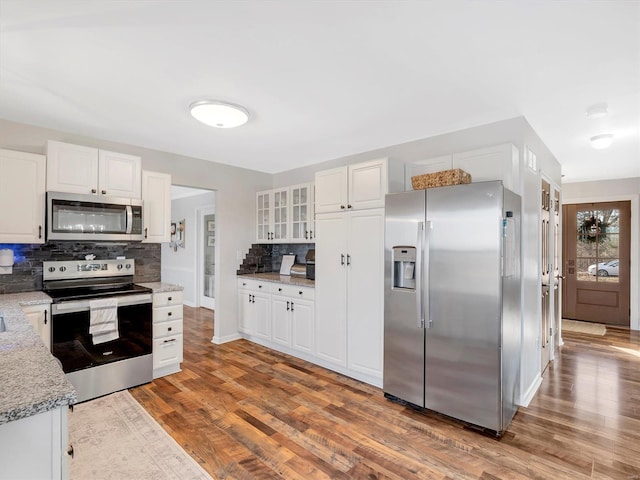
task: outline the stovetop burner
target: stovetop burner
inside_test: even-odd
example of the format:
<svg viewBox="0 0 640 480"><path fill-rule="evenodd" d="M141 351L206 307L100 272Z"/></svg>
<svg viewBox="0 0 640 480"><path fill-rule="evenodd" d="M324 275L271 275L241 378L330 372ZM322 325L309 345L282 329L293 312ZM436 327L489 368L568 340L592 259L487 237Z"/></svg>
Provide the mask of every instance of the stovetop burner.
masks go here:
<svg viewBox="0 0 640 480"><path fill-rule="evenodd" d="M54 303L83 299L103 298L113 296L118 296L152 292L148 288L133 284L127 284L125 285L112 286L102 285L94 285L82 287L75 287L44 290L47 295L51 297Z"/></svg>
<svg viewBox="0 0 640 480"><path fill-rule="evenodd" d="M133 259L111 259L110 260L66 261L43 262L43 289L52 299L54 303L83 299L102 298L112 296L128 295L151 292L151 290L133 283L135 265Z"/></svg>

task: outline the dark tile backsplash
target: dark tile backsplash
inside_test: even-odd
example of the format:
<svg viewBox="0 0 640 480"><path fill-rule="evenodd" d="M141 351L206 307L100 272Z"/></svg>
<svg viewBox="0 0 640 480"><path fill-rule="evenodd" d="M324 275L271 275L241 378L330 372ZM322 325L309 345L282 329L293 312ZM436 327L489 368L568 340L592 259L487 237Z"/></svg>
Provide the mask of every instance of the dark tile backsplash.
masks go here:
<svg viewBox="0 0 640 480"><path fill-rule="evenodd" d="M295 263L306 264L305 256L308 250L314 248L315 244L253 244L246 255L242 263L237 271L237 274L262 273L265 272L279 272L283 254L295 254L296 258Z"/></svg>
<svg viewBox="0 0 640 480"><path fill-rule="evenodd" d="M94 254L97 259L115 259L117 255L135 259L135 265L136 273L133 280L138 283L160 281L161 275L161 245L135 242L118 243L100 242L51 241L44 244L0 244L0 249L9 248L13 250L15 261L12 274L0 275L0 293L15 293L42 289L42 261L83 260L87 254Z"/></svg>

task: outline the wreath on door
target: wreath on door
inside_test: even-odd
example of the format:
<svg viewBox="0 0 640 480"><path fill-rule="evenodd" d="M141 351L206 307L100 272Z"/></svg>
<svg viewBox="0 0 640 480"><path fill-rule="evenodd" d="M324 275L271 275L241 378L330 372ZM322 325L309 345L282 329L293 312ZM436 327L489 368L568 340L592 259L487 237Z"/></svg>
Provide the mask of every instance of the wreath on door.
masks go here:
<svg viewBox="0 0 640 480"><path fill-rule="evenodd" d="M584 219L581 224L579 230L581 241L590 243L601 242L605 239L607 230L609 224L599 220L593 216Z"/></svg>

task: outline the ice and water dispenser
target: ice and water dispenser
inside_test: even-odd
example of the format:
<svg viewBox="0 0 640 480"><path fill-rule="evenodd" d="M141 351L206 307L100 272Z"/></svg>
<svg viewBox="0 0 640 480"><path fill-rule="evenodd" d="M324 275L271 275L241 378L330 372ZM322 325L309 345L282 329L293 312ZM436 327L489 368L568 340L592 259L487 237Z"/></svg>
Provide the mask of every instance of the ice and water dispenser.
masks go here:
<svg viewBox="0 0 640 480"><path fill-rule="evenodd" d="M415 276L416 272L416 247L397 246L392 248L393 274L393 288L398 289L415 290L416 286L416 280Z"/></svg>

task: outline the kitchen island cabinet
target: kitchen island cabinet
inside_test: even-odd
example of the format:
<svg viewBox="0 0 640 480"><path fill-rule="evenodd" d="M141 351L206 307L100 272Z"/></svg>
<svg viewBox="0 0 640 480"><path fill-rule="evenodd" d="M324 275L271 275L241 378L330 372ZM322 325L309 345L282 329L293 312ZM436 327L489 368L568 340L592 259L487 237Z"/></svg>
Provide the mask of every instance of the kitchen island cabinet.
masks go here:
<svg viewBox="0 0 640 480"><path fill-rule="evenodd" d="M43 155L0 149L0 243L19 243L40 244L44 243L45 209L45 182L46 160Z"/></svg>
<svg viewBox="0 0 640 480"><path fill-rule="evenodd" d="M28 292L24 293L0 295L0 311L6 330L0 334L0 383L2 387L0 393L0 479L34 478L67 479L67 407L76 402L76 392L62 370L58 362L50 353L24 314L23 308L31 306L48 306L52 300L42 292Z"/></svg>

